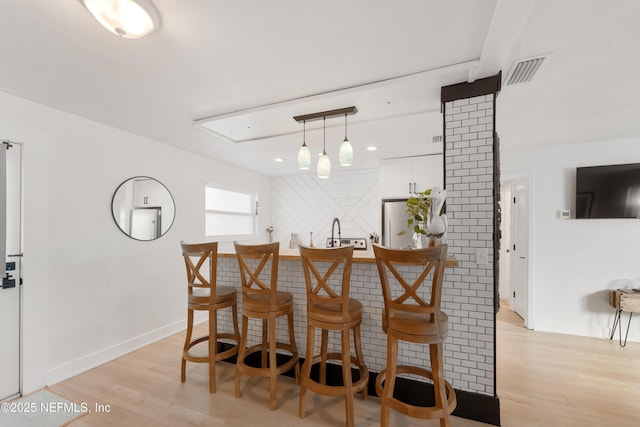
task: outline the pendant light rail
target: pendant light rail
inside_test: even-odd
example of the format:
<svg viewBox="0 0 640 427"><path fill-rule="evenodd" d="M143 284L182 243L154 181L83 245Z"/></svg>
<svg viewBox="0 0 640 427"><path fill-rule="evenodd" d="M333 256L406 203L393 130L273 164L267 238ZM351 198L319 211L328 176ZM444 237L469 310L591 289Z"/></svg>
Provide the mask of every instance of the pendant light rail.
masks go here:
<svg viewBox="0 0 640 427"><path fill-rule="evenodd" d="M350 107L343 108L314 113L303 115L294 116L293 118L297 123L312 121L322 119L356 114L358 111L354 105Z"/></svg>

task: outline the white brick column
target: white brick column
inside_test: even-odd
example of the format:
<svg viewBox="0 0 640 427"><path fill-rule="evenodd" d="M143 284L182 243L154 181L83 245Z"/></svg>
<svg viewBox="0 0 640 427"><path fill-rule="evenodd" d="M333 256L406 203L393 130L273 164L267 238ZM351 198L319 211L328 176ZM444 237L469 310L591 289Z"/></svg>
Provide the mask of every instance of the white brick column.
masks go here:
<svg viewBox="0 0 640 427"><path fill-rule="evenodd" d="M445 187L447 191L446 210L449 224L447 238L449 253L459 259L459 267L446 270L443 292L443 310L449 314L449 337L444 344L445 375L464 402L459 409L459 415L500 426L500 407L496 389L495 316L497 280L497 239L499 180L499 153L495 127L495 101L501 87L501 72L494 76L444 87L441 91L443 119Z"/></svg>
<svg viewBox="0 0 640 427"><path fill-rule="evenodd" d="M445 364L453 368L448 377L456 388L491 395L495 395L494 308L494 275L492 262L494 249L493 144L494 94L445 102L445 177L447 193L447 214L449 225L447 239L450 254L459 259L460 267L446 272L445 279L447 283L443 297L445 310L450 316L449 338L445 343ZM478 251L484 252L486 263L478 265L476 257Z"/></svg>

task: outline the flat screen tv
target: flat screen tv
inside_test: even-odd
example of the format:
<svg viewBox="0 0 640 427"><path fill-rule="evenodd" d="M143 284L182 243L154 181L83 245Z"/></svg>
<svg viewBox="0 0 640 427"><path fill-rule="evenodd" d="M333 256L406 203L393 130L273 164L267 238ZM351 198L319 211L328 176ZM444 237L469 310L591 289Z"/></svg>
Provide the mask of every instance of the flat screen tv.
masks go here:
<svg viewBox="0 0 640 427"><path fill-rule="evenodd" d="M576 171L576 218L640 218L640 163L627 164L587 167L579 167Z"/></svg>

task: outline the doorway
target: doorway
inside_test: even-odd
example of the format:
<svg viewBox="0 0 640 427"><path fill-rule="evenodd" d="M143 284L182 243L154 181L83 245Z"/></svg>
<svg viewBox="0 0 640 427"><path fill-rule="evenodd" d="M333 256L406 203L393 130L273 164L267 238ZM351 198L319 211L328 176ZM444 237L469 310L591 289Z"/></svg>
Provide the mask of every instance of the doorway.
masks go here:
<svg viewBox="0 0 640 427"><path fill-rule="evenodd" d="M0 146L0 204L0 273L2 277L2 285L0 289L0 323L3 329L0 338L0 401L21 395L21 341L22 251L22 144L4 141Z"/></svg>
<svg viewBox="0 0 640 427"><path fill-rule="evenodd" d="M523 319L524 326L530 328L531 322L529 310L529 196L529 184L527 178L501 182L501 208L503 217L501 225L502 242L500 248L500 297L510 309Z"/></svg>

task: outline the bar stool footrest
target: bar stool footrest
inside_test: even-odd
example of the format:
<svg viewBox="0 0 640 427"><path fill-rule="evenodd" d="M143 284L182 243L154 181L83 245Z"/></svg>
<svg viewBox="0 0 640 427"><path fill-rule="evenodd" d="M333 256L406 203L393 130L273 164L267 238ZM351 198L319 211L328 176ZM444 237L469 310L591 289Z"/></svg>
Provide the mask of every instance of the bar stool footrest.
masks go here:
<svg viewBox="0 0 640 427"><path fill-rule="evenodd" d="M236 363L236 368L240 373L255 377L270 377L270 368L254 367L246 364L245 360L253 354L256 353L261 352L263 348L263 344L257 344L247 348L243 361L239 357ZM276 371L277 375L287 372L294 368L298 362L299 358L295 353L293 347L289 344L278 342L276 344L276 349L284 350L290 353L292 358L284 363L277 366Z"/></svg>
<svg viewBox="0 0 640 427"><path fill-rule="evenodd" d="M433 419L442 418L446 415L444 408L433 406L428 407L413 405L399 400L391 396L387 401L389 407L405 415L422 419ZM433 374L431 370L426 369L413 366L397 366L396 375L401 374L411 374L425 377L433 381ZM455 391L449 382L444 379L447 397L447 411L449 415L454 411L457 405L457 401ZM381 399L383 399L383 383L386 378L386 369L378 373L375 386L376 392Z"/></svg>
<svg viewBox="0 0 640 427"><path fill-rule="evenodd" d="M201 343L209 340L209 335L200 337L190 342L186 350L183 351L183 359L190 362L201 363L209 363L209 355L198 356L190 352L190 349ZM236 343L232 347L222 352L217 352L214 360L218 361L227 359L239 353L239 346L234 333L222 333L217 335L217 339L223 339L232 340Z"/></svg>
<svg viewBox="0 0 640 427"><path fill-rule="evenodd" d="M346 396L347 394L344 385L340 386L335 386L323 384L308 377L303 376L301 380L303 384L313 391L318 394L330 396ZM356 357L352 355L351 357L351 364L358 368L359 374L359 379L352 383L352 390L353 394L360 392L367 386L369 373L368 372L368 368L364 365L360 365ZM342 353L327 353L327 360L335 360L342 361ZM321 355L314 355L310 364L313 366L321 362Z"/></svg>

